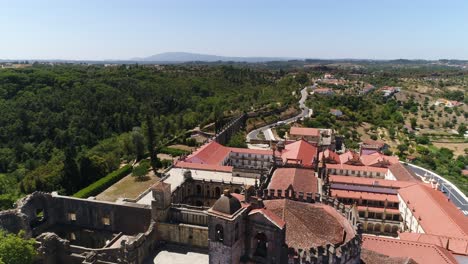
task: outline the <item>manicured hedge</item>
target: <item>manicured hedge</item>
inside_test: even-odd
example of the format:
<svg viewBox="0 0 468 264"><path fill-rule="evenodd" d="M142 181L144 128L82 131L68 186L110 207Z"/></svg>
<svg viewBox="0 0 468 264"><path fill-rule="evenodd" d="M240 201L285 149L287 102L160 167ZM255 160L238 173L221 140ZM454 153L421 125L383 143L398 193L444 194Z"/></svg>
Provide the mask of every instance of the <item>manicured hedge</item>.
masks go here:
<svg viewBox="0 0 468 264"><path fill-rule="evenodd" d="M84 188L79 191L73 195L73 197L82 198L87 198L91 196L95 196L121 179L132 171L132 166L130 165L126 165L121 168L110 173L104 177Z"/></svg>
<svg viewBox="0 0 468 264"><path fill-rule="evenodd" d="M188 151L174 148L166 147L164 147L160 149L160 152L166 154L173 156L173 157L178 156L179 156L190 153Z"/></svg>

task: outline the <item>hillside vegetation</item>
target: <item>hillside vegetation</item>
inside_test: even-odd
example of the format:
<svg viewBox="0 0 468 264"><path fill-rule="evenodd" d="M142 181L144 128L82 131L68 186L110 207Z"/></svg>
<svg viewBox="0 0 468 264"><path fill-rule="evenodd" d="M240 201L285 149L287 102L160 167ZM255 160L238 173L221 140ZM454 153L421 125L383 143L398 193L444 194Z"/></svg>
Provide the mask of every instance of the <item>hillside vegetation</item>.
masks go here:
<svg viewBox="0 0 468 264"><path fill-rule="evenodd" d="M220 124L232 116L276 102L271 107L285 106L297 100L291 94L300 87L293 78L277 71L257 70L227 66L124 66L113 67L68 65L52 66L36 65L32 68L0 70L0 161L0 208L9 208L20 195L36 191L57 191L69 195L98 180L131 160L141 158L149 153L154 158L157 151L170 138L183 143L186 139L185 132L197 126L214 122ZM152 159L153 166L159 164Z"/></svg>

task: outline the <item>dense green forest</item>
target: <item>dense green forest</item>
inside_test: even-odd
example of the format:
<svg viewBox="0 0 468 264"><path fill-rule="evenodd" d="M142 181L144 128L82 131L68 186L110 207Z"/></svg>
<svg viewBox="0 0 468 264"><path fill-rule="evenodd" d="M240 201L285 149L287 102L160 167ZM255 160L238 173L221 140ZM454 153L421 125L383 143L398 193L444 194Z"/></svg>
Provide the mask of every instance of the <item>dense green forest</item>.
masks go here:
<svg viewBox="0 0 468 264"><path fill-rule="evenodd" d="M71 194L104 176L126 162L138 158L151 149L150 156L170 138L184 142L186 130L212 122L220 123L231 116L269 105L272 109L297 102L291 93L299 90L299 84L290 76L281 71L271 70L254 70L229 66L168 66L160 67L131 65L114 67L75 65L49 66L36 65L30 68L0 70L0 208L8 208L21 195L37 190L48 191L58 191L64 194Z"/></svg>

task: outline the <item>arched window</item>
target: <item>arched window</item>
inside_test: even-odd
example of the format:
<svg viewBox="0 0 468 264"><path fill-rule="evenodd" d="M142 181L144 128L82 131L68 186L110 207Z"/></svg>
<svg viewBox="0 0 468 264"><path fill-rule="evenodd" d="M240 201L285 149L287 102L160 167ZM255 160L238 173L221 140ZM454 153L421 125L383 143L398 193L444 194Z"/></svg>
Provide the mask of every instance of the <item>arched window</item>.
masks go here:
<svg viewBox="0 0 468 264"><path fill-rule="evenodd" d="M215 241L223 242L224 238L224 234L223 227L219 224L215 226Z"/></svg>
<svg viewBox="0 0 468 264"><path fill-rule="evenodd" d="M202 189L200 185L198 185L196 186L197 194L197 195L201 195L202 193Z"/></svg>
<svg viewBox="0 0 468 264"><path fill-rule="evenodd" d="M267 239L266 235L262 232L258 232L255 237L254 237L257 243L256 249L254 255L255 256L263 257L267 257Z"/></svg>
<svg viewBox="0 0 468 264"><path fill-rule="evenodd" d="M381 224L375 224L374 229L375 232L381 232Z"/></svg>
<svg viewBox="0 0 468 264"><path fill-rule="evenodd" d="M386 233L390 233L391 231L391 226L387 224L386 226L385 224L384 231Z"/></svg>
<svg viewBox="0 0 468 264"><path fill-rule="evenodd" d="M392 233L395 233L396 235L397 231L398 233L399 227L395 225L393 226L392 227Z"/></svg>
<svg viewBox="0 0 468 264"><path fill-rule="evenodd" d="M372 223L368 223L367 226L367 231L374 231L373 228L374 228L374 224Z"/></svg>
<svg viewBox="0 0 468 264"><path fill-rule="evenodd" d="M221 193L220 189L221 188L217 187L215 189L215 197L218 198L220 197Z"/></svg>

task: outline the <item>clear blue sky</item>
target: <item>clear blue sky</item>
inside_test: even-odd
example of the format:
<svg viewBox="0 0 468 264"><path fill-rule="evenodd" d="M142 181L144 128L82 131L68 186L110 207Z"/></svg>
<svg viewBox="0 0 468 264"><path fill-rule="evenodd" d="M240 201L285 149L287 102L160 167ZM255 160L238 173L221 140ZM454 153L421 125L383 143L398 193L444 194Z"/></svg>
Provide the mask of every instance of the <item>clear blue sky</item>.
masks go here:
<svg viewBox="0 0 468 264"><path fill-rule="evenodd" d="M0 0L0 59L125 59L172 51L181 51L232 56L268 56L283 57L388 59L405 58L437 59L441 58L468 59L468 1L434 0L306 0L302 1L290 0L225 0L148 1L140 0Z"/></svg>

